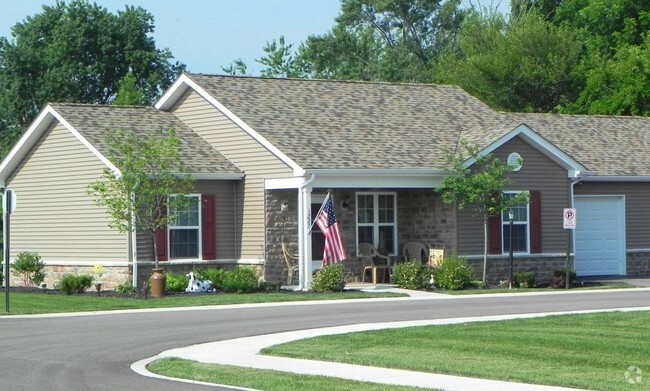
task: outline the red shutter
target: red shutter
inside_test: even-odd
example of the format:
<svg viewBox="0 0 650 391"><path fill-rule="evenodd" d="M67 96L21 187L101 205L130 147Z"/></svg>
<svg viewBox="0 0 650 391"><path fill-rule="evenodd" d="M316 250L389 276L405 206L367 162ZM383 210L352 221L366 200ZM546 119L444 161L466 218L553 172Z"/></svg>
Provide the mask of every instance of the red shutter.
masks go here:
<svg viewBox="0 0 650 391"><path fill-rule="evenodd" d="M202 195L202 213L201 217L202 223L201 227L202 235L202 260L212 260L216 259L216 231L215 200L215 195Z"/></svg>
<svg viewBox="0 0 650 391"><path fill-rule="evenodd" d="M489 254L502 254L502 227L501 214L494 214L489 216L488 221L488 250Z"/></svg>
<svg viewBox="0 0 650 391"><path fill-rule="evenodd" d="M542 251L541 219L541 193L538 191L530 191L530 236L531 234L530 243L531 248L530 251L532 253L541 253Z"/></svg>
<svg viewBox="0 0 650 391"><path fill-rule="evenodd" d="M167 246L167 226L156 230L155 238L156 242L156 249L158 256L159 261L168 261ZM166 206L163 206L161 209L162 216L166 216L167 214Z"/></svg>

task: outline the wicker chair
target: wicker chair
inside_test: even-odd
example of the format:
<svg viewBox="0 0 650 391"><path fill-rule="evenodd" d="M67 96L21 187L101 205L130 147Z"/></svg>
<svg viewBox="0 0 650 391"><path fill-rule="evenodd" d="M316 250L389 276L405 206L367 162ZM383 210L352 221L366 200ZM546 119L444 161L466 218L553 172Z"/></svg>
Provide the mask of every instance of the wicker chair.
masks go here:
<svg viewBox="0 0 650 391"><path fill-rule="evenodd" d="M423 263L427 263L429 255L429 251L428 247L424 244L419 242L409 242L404 245L402 253L404 262L408 262L414 260L419 260Z"/></svg>
<svg viewBox="0 0 650 391"><path fill-rule="evenodd" d="M359 243L357 258L361 258L363 267L362 276L362 283L365 283L365 279L366 271L370 270L372 273L372 283L377 284L377 270L387 271L391 269L390 259L388 256L379 254L375 248L369 243Z"/></svg>

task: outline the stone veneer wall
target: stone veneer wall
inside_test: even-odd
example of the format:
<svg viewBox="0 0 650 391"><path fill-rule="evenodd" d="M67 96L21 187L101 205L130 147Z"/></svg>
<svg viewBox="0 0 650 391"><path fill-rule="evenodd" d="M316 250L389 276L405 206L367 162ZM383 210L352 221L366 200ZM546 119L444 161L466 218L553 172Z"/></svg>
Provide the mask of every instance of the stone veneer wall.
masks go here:
<svg viewBox="0 0 650 391"><path fill-rule="evenodd" d="M627 275L632 276L646 275L650 275L650 252L643 252L631 252L627 253Z"/></svg>
<svg viewBox="0 0 650 391"><path fill-rule="evenodd" d="M298 253L298 194L297 190L283 190L279 191L266 192L266 200L265 204L266 212L266 235L265 264L263 270L263 276L265 280L276 283L287 284L288 280L288 272L282 252L283 241L290 251L294 253ZM293 284L297 284L298 278L298 270L297 266L292 278ZM286 202L287 204L287 209L283 211L281 205Z"/></svg>
<svg viewBox="0 0 650 391"><path fill-rule="evenodd" d="M47 288L57 288L61 280L64 276L69 274L76 275L89 275L94 277L94 283L102 282L102 290L110 290L119 284L131 281L131 270L130 266L104 266L101 273L96 273L93 266L48 265L44 267L45 277L44 282ZM12 285L18 285L18 278L12 276Z"/></svg>
<svg viewBox="0 0 650 391"><path fill-rule="evenodd" d="M553 270L561 270L565 268L566 256L541 256L539 257L515 257L513 261L513 273L522 272L533 272L535 275L535 280L537 284L549 283L553 274ZM486 280L488 284L496 285L501 281L508 280L510 273L510 262L509 258L506 254L505 256L489 256L487 264L487 276ZM474 270L475 279L482 280L483 260L482 256L481 258L474 256L466 260ZM571 258L571 265L574 263Z"/></svg>

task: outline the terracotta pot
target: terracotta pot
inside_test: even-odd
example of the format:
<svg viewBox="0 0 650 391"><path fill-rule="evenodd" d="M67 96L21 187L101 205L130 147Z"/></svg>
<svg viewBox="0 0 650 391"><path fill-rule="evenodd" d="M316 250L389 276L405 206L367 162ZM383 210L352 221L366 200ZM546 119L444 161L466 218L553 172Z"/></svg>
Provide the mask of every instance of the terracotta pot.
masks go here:
<svg viewBox="0 0 650 391"><path fill-rule="evenodd" d="M150 291L150 297L161 297L165 295L166 281L166 277L164 273L162 268L154 268L151 275L149 279Z"/></svg>

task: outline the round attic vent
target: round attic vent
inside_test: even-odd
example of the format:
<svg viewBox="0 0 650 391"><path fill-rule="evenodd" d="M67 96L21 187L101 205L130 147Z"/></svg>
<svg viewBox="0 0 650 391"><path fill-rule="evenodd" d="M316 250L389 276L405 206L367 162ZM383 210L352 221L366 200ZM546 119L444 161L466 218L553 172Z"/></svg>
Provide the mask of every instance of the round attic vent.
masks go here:
<svg viewBox="0 0 650 391"><path fill-rule="evenodd" d="M507 162L507 164L513 166L513 171L518 171L522 168L523 164L523 160L520 154L516 152L513 152L508 155Z"/></svg>

